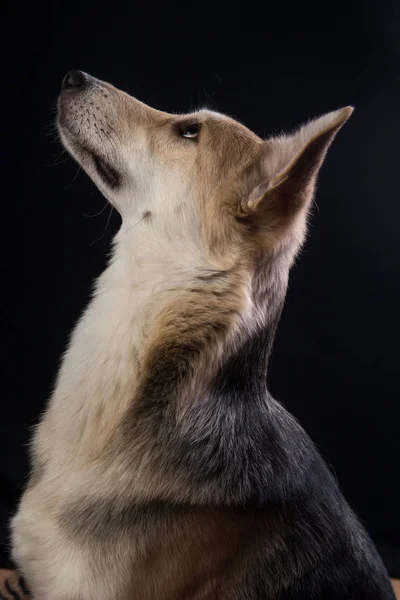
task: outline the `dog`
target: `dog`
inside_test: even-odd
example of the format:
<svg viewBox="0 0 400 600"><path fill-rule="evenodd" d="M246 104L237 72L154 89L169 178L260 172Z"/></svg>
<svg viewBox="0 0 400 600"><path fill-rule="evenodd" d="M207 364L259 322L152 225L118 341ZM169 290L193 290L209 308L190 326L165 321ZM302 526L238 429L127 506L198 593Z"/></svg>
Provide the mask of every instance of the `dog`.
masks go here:
<svg viewBox="0 0 400 600"><path fill-rule="evenodd" d="M13 556L37 600L394 600L389 578L374 546L343 497L333 476L300 424L268 393L267 362L286 292L290 267L305 239L307 218L319 171L330 144L353 110L350 106L313 120L292 134L264 140L229 117L205 109L188 115L167 114L149 107L116 88L77 70L65 76L58 104L58 128L61 141L123 218L108 267L98 280L90 303L76 326L61 365L53 395L35 431L31 448L31 476L11 525Z"/></svg>

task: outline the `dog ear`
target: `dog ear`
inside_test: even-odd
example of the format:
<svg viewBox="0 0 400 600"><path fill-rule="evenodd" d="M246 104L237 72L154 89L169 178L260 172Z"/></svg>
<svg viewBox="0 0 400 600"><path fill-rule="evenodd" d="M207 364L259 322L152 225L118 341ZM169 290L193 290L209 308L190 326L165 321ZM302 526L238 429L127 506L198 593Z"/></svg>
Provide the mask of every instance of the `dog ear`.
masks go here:
<svg viewBox="0 0 400 600"><path fill-rule="evenodd" d="M236 207L236 216L245 219L252 219L258 224L262 223L275 229L287 225L299 213L307 210L313 197L317 176L328 149L336 134L353 112L353 107L346 107L337 111L329 113L305 125L292 135L268 139L262 143L260 153L256 160L246 168L239 178L239 194L236 187L236 197L239 201Z"/></svg>

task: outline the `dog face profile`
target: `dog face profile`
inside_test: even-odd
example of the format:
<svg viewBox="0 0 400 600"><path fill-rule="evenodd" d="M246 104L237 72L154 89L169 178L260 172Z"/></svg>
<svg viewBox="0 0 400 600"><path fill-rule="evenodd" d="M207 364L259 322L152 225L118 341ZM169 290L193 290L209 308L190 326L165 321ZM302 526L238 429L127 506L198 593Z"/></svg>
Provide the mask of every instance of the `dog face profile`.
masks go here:
<svg viewBox="0 0 400 600"><path fill-rule="evenodd" d="M153 109L109 84L93 78L79 71L74 71L67 75L59 102L59 129L62 141L114 207L118 210L127 226L133 226L142 219L153 225L146 230L144 245L158 244L161 252L169 251L168 245L179 246L187 261L212 264L217 268L228 268L239 259L253 261L260 252L276 252L282 244L289 246L294 254L304 239L306 214L312 198L316 177L326 151L334 136L351 114L352 108L348 107L326 115L308 124L292 135L262 140L243 125L226 116L207 110L184 115L170 114Z"/></svg>

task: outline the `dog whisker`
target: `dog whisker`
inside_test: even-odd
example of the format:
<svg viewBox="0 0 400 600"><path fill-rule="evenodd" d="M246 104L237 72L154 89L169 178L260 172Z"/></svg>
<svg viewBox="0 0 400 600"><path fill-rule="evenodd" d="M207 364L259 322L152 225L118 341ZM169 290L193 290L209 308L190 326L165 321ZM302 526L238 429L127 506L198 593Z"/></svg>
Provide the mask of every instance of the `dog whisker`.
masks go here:
<svg viewBox="0 0 400 600"><path fill-rule="evenodd" d="M83 212L83 216L89 218L93 218L98 216L102 214L109 204L107 201L105 205L98 213L96 213L92 215L84 214Z"/></svg>
<svg viewBox="0 0 400 600"><path fill-rule="evenodd" d="M105 228L101 236L89 244L89 248L90 247L92 246L103 238L107 230L111 217L113 211L113 207L111 205L110 210L106 223Z"/></svg>

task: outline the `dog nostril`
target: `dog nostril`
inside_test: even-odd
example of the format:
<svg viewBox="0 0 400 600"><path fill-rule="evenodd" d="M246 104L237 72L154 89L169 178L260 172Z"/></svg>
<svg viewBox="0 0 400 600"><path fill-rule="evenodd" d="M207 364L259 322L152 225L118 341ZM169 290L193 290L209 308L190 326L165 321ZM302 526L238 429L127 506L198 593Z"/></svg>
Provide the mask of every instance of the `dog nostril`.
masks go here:
<svg viewBox="0 0 400 600"><path fill-rule="evenodd" d="M67 73L62 82L62 86L61 86L63 90L76 91L85 89L87 86L87 78L83 72L79 70L72 70Z"/></svg>

